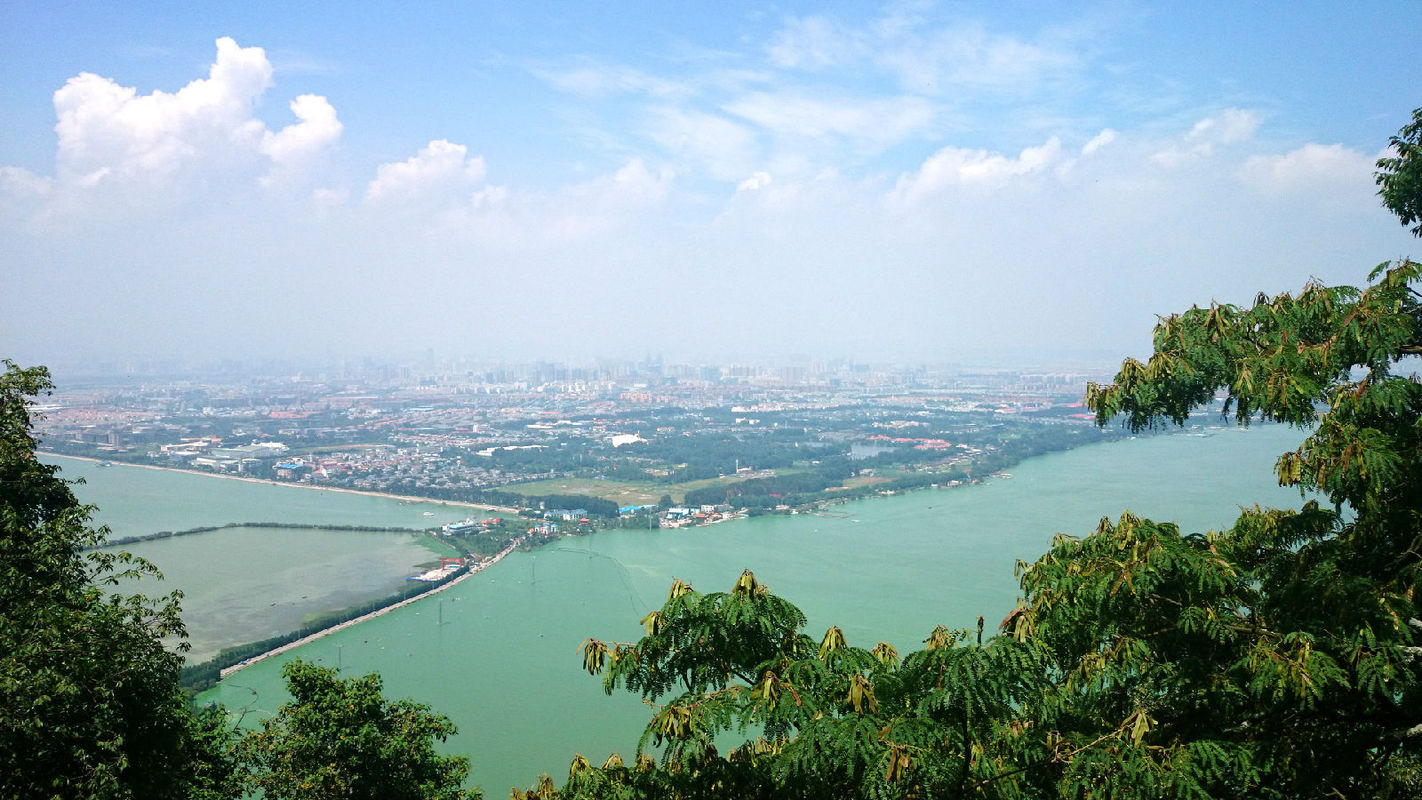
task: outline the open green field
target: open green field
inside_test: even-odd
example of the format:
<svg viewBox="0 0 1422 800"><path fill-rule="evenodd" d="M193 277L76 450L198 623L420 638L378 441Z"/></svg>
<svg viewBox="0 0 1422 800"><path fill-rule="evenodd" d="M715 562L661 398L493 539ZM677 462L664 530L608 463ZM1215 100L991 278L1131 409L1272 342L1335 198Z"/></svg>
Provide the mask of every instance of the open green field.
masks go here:
<svg viewBox="0 0 1422 800"><path fill-rule="evenodd" d="M704 488L724 486L753 477L786 476L808 471L803 466L756 471L750 475L729 476L672 483L659 483L651 480L638 482L576 477L552 479L504 486L500 489L526 496L536 496L562 494L598 497L624 505L654 505L664 494L670 495L674 502L682 503L687 492Z"/></svg>
<svg viewBox="0 0 1422 800"><path fill-rule="evenodd" d="M392 448L391 445L380 443L349 443L351 444L328 445L290 448L288 455L317 455L329 452L345 452L384 448Z"/></svg>
<svg viewBox="0 0 1422 800"><path fill-rule="evenodd" d="M882 476L858 476L845 479L841 484L842 487L849 489L855 489L889 482L893 478L880 475Z"/></svg>
<svg viewBox="0 0 1422 800"><path fill-rule="evenodd" d="M730 478L716 478L667 484L648 482L631 482L590 478L559 478L526 483L509 485L500 488L526 496L552 495L556 494L581 495L606 499L622 505L655 505L663 494L670 495L675 502L681 503L687 491L719 485L725 485L734 481Z"/></svg>

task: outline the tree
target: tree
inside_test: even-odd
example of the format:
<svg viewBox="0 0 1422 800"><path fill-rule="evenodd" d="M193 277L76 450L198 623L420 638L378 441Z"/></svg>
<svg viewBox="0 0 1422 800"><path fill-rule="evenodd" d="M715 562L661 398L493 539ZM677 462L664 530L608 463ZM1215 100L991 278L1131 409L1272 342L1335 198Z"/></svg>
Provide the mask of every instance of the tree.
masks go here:
<svg viewBox="0 0 1422 800"><path fill-rule="evenodd" d="M151 565L130 556L91 550L105 543L108 530L90 523L91 508L79 504L56 467L36 460L29 402L53 387L44 368L21 369L7 359L0 381L0 796L22 798L224 798L239 794L227 756L231 735L219 713L194 714L177 684L181 656L162 647L161 638L183 635L177 592L158 599L113 593L118 579L157 574Z"/></svg>
<svg viewBox="0 0 1422 800"><path fill-rule="evenodd" d="M1415 235L1422 236L1422 107L1413 111L1410 123L1402 128L1397 136L1390 138L1390 147L1394 154L1378 160L1376 180L1384 205L1396 215L1404 225L1414 224L1411 230Z"/></svg>
<svg viewBox="0 0 1422 800"><path fill-rule="evenodd" d="M952 796L993 781L985 766L995 755L973 756L985 746L1010 748L1012 742L994 736L999 723L1012 714L1012 705L1030 697L1032 671L1011 668L1020 659L1031 659L1031 649L1006 637L990 648L964 631L933 630L925 648L901 660L894 647L882 641L870 650L849 646L839 628L830 628L818 643L800 631L806 619L796 607L772 593L747 570L728 593L700 594L684 583L674 582L665 605L642 620L647 635L635 643L584 642L584 668L602 675L608 692L620 686L643 695L656 709L630 769L616 756L597 769L576 758L561 797L685 797L845 798L907 796ZM716 743L728 733L754 730L759 734L721 756ZM545 783L521 794L525 797L552 797Z"/></svg>
<svg viewBox="0 0 1422 800"><path fill-rule="evenodd" d="M1131 431L1181 422L1221 391L1237 424L1277 420L1307 433L1300 445L1277 460L1279 482L1321 495L1295 510L1249 508L1227 530L1191 533L1126 512L1082 538L1060 535L1038 561L1018 565L1023 597L995 636L935 629L920 650L901 657L885 642L867 650L850 646L834 627L817 644L801 632L804 616L745 573L730 593L701 595L675 583L665 606L644 618L645 636L632 643L584 642L584 666L612 691L620 687L640 694L655 710L630 768L618 756L597 768L578 756L561 791L545 780L519 797L838 797L1381 798L1422 796L1422 426L1422 384L1405 359L1422 354L1422 266L1407 259L1375 268L1365 289L1309 283L1297 294L1259 295L1249 307L1214 304L1161 319L1149 360L1126 359L1112 384L1089 386L1085 399L1101 426L1120 418ZM1417 220L1416 150L1421 112L1393 143L1400 156L1380 163L1384 201L1406 224ZM758 732L721 756L717 743Z"/></svg>
<svg viewBox="0 0 1422 800"><path fill-rule="evenodd" d="M460 789L469 769L467 758L439 756L433 742L444 741L457 730L447 718L431 713L426 706L407 700L387 702L382 695L382 681L377 673L343 680L334 670L295 660L282 666L292 700L241 742L241 752L256 785L270 800L455 800L478 799L479 793Z"/></svg>

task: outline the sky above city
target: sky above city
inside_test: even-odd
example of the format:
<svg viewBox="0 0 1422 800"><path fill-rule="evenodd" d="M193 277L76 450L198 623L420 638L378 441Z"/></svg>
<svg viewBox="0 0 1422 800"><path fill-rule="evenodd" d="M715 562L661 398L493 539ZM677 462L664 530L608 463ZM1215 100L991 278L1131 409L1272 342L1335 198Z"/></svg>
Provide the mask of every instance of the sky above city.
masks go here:
<svg viewBox="0 0 1422 800"><path fill-rule="evenodd" d="M138 360L452 358L492 361L658 356L702 361L828 359L1026 364L1105 363L1147 351L1155 315L1297 289L1307 280L1360 285L1373 265L1422 250L1375 198L1373 164L1422 98L1422 3L589 3L471 2L406 5L349 0L341 3L0 3L0 357L67 367Z"/></svg>

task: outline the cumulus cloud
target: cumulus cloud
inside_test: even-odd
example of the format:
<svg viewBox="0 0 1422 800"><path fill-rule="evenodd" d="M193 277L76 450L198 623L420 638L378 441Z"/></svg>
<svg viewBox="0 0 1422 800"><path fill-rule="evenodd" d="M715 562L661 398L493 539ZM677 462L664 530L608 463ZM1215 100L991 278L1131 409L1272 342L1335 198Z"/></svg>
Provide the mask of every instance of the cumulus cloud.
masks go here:
<svg viewBox="0 0 1422 800"><path fill-rule="evenodd" d="M1010 179L1041 172L1063 162L1061 145L1058 137L1052 137L1042 145L1023 149L1017 157L1011 157L985 150L946 147L933 154L915 171L900 177L892 194L895 199L911 205L921 199L952 187L997 185Z"/></svg>
<svg viewBox="0 0 1422 800"><path fill-rule="evenodd" d="M34 174L28 170L18 167L5 166L0 168L0 190L7 195L17 197L41 197L49 195L53 187L52 179Z"/></svg>
<svg viewBox="0 0 1422 800"><path fill-rule="evenodd" d="M639 158L634 158L612 173L586 182L565 187L556 192L533 194L520 198L521 233L528 238L548 237L556 241L588 241L593 237L638 226L645 211L664 203L673 185L675 173L667 168L655 169Z"/></svg>
<svg viewBox="0 0 1422 800"><path fill-rule="evenodd" d="M1192 161L1211 156L1215 151L1216 145L1228 145L1241 143L1252 139L1260 123L1257 113L1244 109L1230 108L1215 116L1205 118L1194 124L1189 132L1155 153L1151 158L1154 162L1167 168L1175 168Z"/></svg>
<svg viewBox="0 0 1422 800"><path fill-rule="evenodd" d="M432 141L414 156L404 161L381 164L376 171L376 176L368 185L365 196L368 202L454 199L458 196L469 194L485 177L485 164L481 157L468 158L465 146L441 139Z"/></svg>
<svg viewBox="0 0 1422 800"><path fill-rule="evenodd" d="M769 173L762 171L757 171L750 177L741 182L737 187L737 192L757 191L766 187L772 183L772 177Z"/></svg>
<svg viewBox="0 0 1422 800"><path fill-rule="evenodd" d="M633 159L613 174L613 185L621 196L641 201L660 200L664 198L674 175L670 170L652 170L640 159Z"/></svg>
<svg viewBox="0 0 1422 800"><path fill-rule="evenodd" d="M262 47L241 47L231 37L216 39L216 55L206 77L192 81L175 92L157 90L144 94L113 79L86 72L69 79L53 96L57 139L56 171L53 188L73 202L94 189L117 185L127 190L157 190L165 196L181 196L185 179L198 183L223 176L295 175L339 140L342 127L334 109L323 96L301 95L289 105L298 122L272 132L256 114L257 104L272 84L273 68ZM19 181L12 174L6 183Z"/></svg>
<svg viewBox="0 0 1422 800"><path fill-rule="evenodd" d="M1086 143L1080 152L1084 156L1090 155L1115 141L1117 137L1117 132L1111 128L1106 128Z"/></svg>
<svg viewBox="0 0 1422 800"><path fill-rule="evenodd" d="M299 96L290 103L290 109L299 121L276 132L264 131L261 151L271 158L278 169L300 169L324 152L339 139L343 128L332 105L322 96L306 94Z"/></svg>
<svg viewBox="0 0 1422 800"><path fill-rule="evenodd" d="M1230 143L1242 141L1252 138L1259 125L1260 121L1256 112L1230 107L1217 116L1204 119L1196 123L1188 135L1189 140L1218 143Z"/></svg>
<svg viewBox="0 0 1422 800"><path fill-rule="evenodd" d="M254 103L270 85L272 69L261 48L241 48L230 37L217 40L217 57L206 79L195 80L174 94L160 91L145 95L94 73L83 73L67 81L53 96L58 120L58 165L62 176L92 181L112 177L161 178L225 146L251 150L261 139L263 126L253 118Z"/></svg>
<svg viewBox="0 0 1422 800"><path fill-rule="evenodd" d="M349 198L349 192L342 188L322 187L313 190L311 196L312 205L319 217L326 217L345 206Z"/></svg>
<svg viewBox="0 0 1422 800"><path fill-rule="evenodd" d="M384 229L394 238L432 242L458 242L476 249L492 248L504 253L528 254L571 243L591 241L600 235L642 224L644 211L665 203L676 174L668 168L653 168L640 158L630 159L614 171L549 190L487 185L483 158L469 156L465 146L436 139L408 160L380 165L353 217L363 227Z"/></svg>
<svg viewBox="0 0 1422 800"><path fill-rule="evenodd" d="M1239 177L1247 184L1261 191L1273 193L1311 191L1349 186L1371 192L1372 186L1372 175L1377 155L1369 155L1347 148L1340 144L1324 145L1310 143L1284 154L1276 155L1255 155L1247 159L1239 170Z"/></svg>

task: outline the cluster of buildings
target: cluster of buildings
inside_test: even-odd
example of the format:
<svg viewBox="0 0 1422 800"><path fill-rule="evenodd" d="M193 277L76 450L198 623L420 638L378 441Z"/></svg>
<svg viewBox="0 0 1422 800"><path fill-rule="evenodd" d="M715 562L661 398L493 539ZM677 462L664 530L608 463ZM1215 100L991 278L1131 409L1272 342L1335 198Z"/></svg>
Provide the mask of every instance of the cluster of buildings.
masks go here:
<svg viewBox="0 0 1422 800"><path fill-rule="evenodd" d="M654 444L687 436L745 440L786 432L782 426L791 416L810 460L817 448L855 446L852 457L871 456L881 448L910 446L928 458L974 457L980 449L923 428L941 411L991 416L1074 415L1086 379L1107 380L1101 373L872 366L843 360L790 365L677 365L650 358L643 361L604 361L582 366L545 363L475 368L468 365L349 365L317 373L104 383L68 388L62 375L53 402L41 408L40 433L47 450L361 489L454 498L476 491L574 474L595 476L612 467L655 478L669 475L680 466L641 456ZM725 509L673 508L664 515L668 523L711 520ZM723 471L741 477L767 475L760 467L739 462ZM559 522L576 522L586 511L557 508Z"/></svg>
<svg viewBox="0 0 1422 800"><path fill-rule="evenodd" d="M675 528L721 521L733 513L733 507L727 504L704 504L696 507L676 507L665 510L661 526Z"/></svg>

